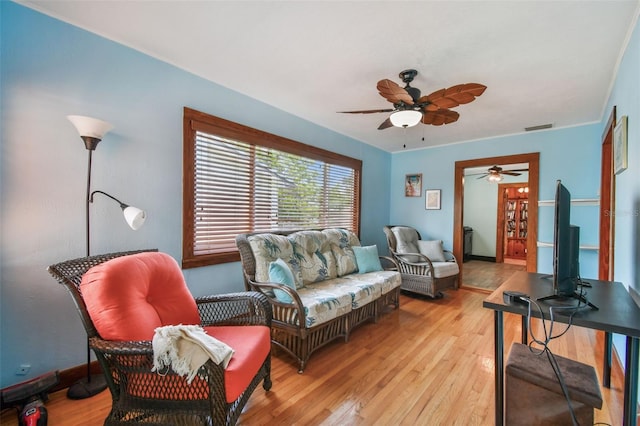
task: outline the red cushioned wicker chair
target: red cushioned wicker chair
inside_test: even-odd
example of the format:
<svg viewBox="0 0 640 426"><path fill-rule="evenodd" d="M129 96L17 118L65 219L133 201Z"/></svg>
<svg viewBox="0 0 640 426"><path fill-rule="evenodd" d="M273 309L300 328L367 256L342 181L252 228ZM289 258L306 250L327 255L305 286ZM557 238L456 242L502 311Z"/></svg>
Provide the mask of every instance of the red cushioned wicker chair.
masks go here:
<svg viewBox="0 0 640 426"><path fill-rule="evenodd" d="M262 380L265 391L271 388L270 372L271 364L270 340L271 306L264 295L253 292L246 292L193 298L189 292L178 264L168 255L154 251L139 251L106 254L70 260L50 266L47 270L68 289L76 305L89 338L89 342L104 372L112 397L112 408L104 425L137 424L170 425L186 424L225 425L235 424L251 394ZM226 369L209 359L200 367L194 380L189 385L186 378L172 371L152 372L153 360L152 337L156 326L175 325L179 323L201 325L207 333L231 346L236 351ZM99 305L106 299L108 304L119 298L134 302L117 304L115 313L109 314ZM121 306L133 305L134 309L120 311ZM142 338L127 339L128 334ZM143 318L135 319L141 310Z"/></svg>

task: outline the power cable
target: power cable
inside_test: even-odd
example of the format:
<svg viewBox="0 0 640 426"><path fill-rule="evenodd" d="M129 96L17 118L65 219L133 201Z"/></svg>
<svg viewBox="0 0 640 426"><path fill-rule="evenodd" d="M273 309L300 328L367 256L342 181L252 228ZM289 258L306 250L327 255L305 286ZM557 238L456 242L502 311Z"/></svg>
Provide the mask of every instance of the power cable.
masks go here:
<svg viewBox="0 0 640 426"><path fill-rule="evenodd" d="M525 298L528 304L527 319L527 324L531 338L531 342L528 346L530 351L538 356L546 354L551 367L557 379L567 403L572 420L573 426L579 426L571 401L565 381L555 356L548 346L550 341L560 337L567 333L571 326L573 316L580 310L588 306L586 303L583 303L585 293L582 287L580 278L578 278L579 291L582 298L578 298L578 304L575 306L553 306L549 307L549 329L547 332L547 327L541 306L535 301L529 298ZM566 328L557 335L553 335L553 328L555 323L554 312L560 310L570 310L569 317ZM532 306L535 306L540 315L544 336L543 340L536 337L531 326L532 312ZM534 344L540 345L540 348L534 348Z"/></svg>

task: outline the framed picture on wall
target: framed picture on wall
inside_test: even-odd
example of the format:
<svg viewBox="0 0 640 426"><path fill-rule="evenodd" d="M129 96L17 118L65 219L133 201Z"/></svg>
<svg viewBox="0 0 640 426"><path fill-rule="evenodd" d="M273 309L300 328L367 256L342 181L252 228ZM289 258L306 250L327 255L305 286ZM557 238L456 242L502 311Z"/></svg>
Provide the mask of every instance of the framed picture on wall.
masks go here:
<svg viewBox="0 0 640 426"><path fill-rule="evenodd" d="M430 190L426 190L425 195L425 208L428 210L432 209L437 210L441 209L441 190L437 189Z"/></svg>
<svg viewBox="0 0 640 426"><path fill-rule="evenodd" d="M422 174L407 174L405 180L405 197L420 197L422 189Z"/></svg>
<svg viewBox="0 0 640 426"><path fill-rule="evenodd" d="M614 129L613 140L613 151L614 173L618 174L625 170L628 166L627 161L627 116L623 116Z"/></svg>

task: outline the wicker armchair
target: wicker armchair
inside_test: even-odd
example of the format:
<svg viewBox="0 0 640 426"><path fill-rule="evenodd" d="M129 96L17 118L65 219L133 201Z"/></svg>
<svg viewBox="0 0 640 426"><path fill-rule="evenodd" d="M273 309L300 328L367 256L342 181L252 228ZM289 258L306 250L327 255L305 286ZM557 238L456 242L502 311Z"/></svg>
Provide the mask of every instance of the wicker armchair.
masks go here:
<svg viewBox="0 0 640 426"><path fill-rule="evenodd" d="M402 277L401 289L435 298L443 297L442 290L458 288L459 268L455 257L451 251L443 249L440 241L423 242L418 231L408 226L402 226L388 225L383 228L392 258L396 260ZM426 255L430 251L435 252L431 258ZM429 248L421 250L421 246Z"/></svg>
<svg viewBox="0 0 640 426"><path fill-rule="evenodd" d="M271 325L272 309L265 296L254 292L247 292L209 296L192 299L178 264L167 255L150 250L114 253L75 259L49 266L50 274L68 289L77 308L88 336L89 342L103 371L112 396L112 407L104 425L139 424L168 425L235 425L249 397L262 380L263 388L268 391L271 386L270 372L271 362L269 331ZM127 281L127 286L136 285L139 279L134 277L140 270L144 272L155 267L156 276L140 287L160 298L166 293L175 294L174 289L186 296L186 301L167 296L164 301L172 315L183 315L182 303L194 307L189 313L191 319L200 317L200 324L208 333L230 345L236 351L226 369L209 359L200 367L194 380L189 385L186 378L172 371L152 372L153 350L151 339L112 340L105 338L104 325L93 309L95 304L88 286L100 280L111 296L117 291L111 286L115 280ZM118 275L112 272L114 262L141 262L144 257L150 259L141 264L130 264L130 269L121 269ZM128 328L137 333L148 324L146 317L143 321L130 321ZM238 337L233 342L219 337L216 332ZM136 306L136 310L148 308L140 301ZM173 262L175 270L167 271L167 263ZM164 280L168 275L180 279ZM158 261L161 256L165 256L164 263ZM155 306L150 305L150 311L155 311ZM192 321L182 323L199 325Z"/></svg>

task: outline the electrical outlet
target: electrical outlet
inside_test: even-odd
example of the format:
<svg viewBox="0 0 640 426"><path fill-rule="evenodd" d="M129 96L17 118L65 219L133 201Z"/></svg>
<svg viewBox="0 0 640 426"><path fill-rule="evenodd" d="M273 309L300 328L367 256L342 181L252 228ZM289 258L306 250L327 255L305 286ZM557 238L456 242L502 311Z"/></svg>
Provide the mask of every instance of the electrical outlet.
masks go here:
<svg viewBox="0 0 640 426"><path fill-rule="evenodd" d="M31 365L29 364L21 364L16 370L15 374L18 375L27 375L31 367Z"/></svg>

